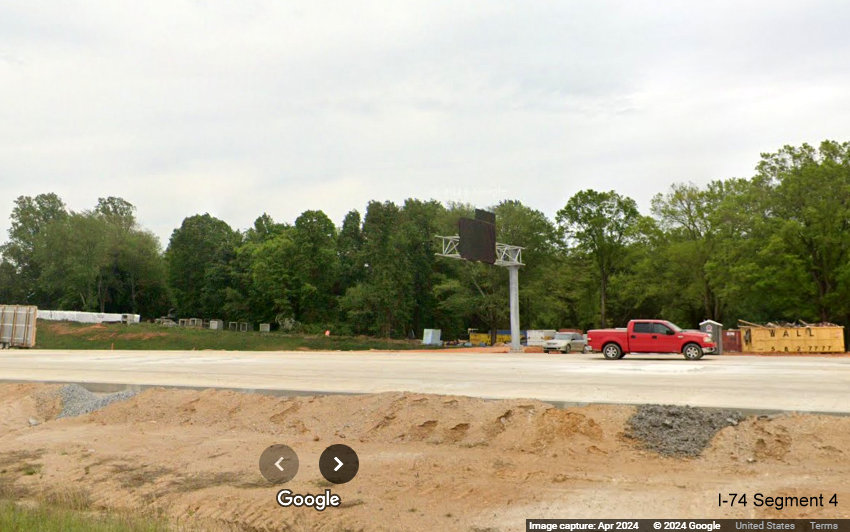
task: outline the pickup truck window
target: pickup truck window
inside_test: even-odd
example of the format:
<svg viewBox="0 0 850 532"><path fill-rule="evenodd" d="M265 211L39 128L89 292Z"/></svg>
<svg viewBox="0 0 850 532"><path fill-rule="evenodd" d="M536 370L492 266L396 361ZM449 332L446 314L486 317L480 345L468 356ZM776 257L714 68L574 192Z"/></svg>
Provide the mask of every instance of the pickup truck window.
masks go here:
<svg viewBox="0 0 850 532"><path fill-rule="evenodd" d="M653 333L653 324L644 322L638 322L634 324L633 332L637 333Z"/></svg>
<svg viewBox="0 0 850 532"><path fill-rule="evenodd" d="M673 332L672 330L665 325L659 323L655 323L654 326L654 333L663 335L672 334Z"/></svg>

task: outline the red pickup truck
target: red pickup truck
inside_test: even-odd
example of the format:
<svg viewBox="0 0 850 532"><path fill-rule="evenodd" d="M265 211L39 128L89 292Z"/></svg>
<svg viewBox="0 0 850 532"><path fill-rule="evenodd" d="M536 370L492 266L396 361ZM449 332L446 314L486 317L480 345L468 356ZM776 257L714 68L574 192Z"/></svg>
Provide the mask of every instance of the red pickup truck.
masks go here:
<svg viewBox="0 0 850 532"><path fill-rule="evenodd" d="M689 331L683 330L670 322L662 320L641 320L630 320L627 328L590 330L587 334L587 343L593 351L601 351L606 359L613 360L620 359L628 353L682 353L687 360L699 360L704 354L714 352L716 347L709 335L700 331Z"/></svg>

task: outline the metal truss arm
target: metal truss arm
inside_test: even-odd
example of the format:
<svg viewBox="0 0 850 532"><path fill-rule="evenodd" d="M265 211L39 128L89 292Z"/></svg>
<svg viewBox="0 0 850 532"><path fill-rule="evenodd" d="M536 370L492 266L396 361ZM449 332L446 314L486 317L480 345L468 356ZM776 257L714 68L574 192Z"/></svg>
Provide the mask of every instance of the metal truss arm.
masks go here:
<svg viewBox="0 0 850 532"><path fill-rule="evenodd" d="M508 267L513 266L523 266L522 259L522 253L523 247L510 245L501 243L496 243L496 260L494 264L498 266ZM437 236L435 237L441 240L441 252L436 255L454 259L462 259L458 250L459 240L459 236Z"/></svg>

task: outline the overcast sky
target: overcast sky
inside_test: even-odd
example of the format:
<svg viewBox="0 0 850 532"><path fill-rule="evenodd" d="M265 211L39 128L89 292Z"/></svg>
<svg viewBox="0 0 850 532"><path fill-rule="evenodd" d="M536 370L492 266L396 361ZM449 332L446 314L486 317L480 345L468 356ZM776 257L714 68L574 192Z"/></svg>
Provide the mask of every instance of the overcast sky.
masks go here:
<svg viewBox="0 0 850 532"><path fill-rule="evenodd" d="M842 1L693 2L501 1L262 2L168 1L129 2L98 0L41 2L0 0L0 241L5 240L14 197L56 191L74 211L92 207L99 196L119 195L137 206L140 223L157 234L164 245L185 216L207 212L243 229L263 212L290 223L305 209L323 209L337 224L352 207L363 211L369 199L401 201L408 197L489 205L515 198L553 217L573 193L585 188L612 189L633 197L646 212L651 197L675 182L751 176L761 153L792 144L850 140L850 3Z"/></svg>

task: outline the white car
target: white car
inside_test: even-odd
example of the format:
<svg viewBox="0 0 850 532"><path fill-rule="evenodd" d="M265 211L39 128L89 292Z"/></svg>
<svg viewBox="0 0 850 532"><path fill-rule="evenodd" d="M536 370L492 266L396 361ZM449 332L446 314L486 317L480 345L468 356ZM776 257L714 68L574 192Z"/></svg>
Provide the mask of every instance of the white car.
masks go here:
<svg viewBox="0 0 850 532"><path fill-rule="evenodd" d="M562 353L581 352L585 351L586 342L585 338L581 333L563 332L558 332L553 339L544 341L543 348L544 353L548 353L551 351L558 351Z"/></svg>

